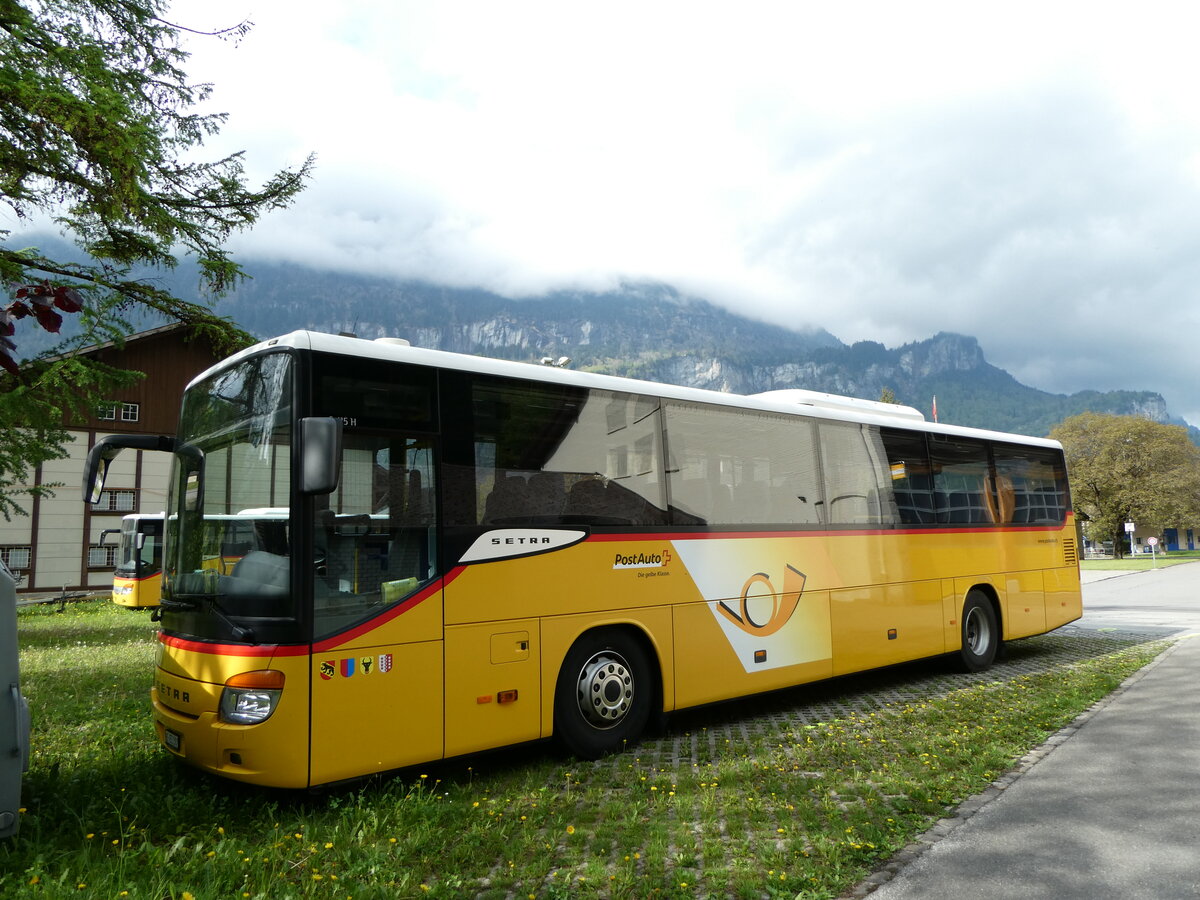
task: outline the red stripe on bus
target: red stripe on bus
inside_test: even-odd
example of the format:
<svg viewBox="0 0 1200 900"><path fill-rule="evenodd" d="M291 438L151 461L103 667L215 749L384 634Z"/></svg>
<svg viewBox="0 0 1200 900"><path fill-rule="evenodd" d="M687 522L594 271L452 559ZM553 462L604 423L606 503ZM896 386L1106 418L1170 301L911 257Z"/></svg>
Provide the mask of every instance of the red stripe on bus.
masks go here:
<svg viewBox="0 0 1200 900"><path fill-rule="evenodd" d="M425 589L409 598L397 606L392 608L348 631L337 634L313 645L313 653L332 650L381 626L409 611L451 583L461 571L461 567L453 570L433 583Z"/></svg>
<svg viewBox="0 0 1200 900"><path fill-rule="evenodd" d="M414 608L453 581L462 570L458 568L432 583L423 590L399 604L351 630L314 644L282 645L250 645L195 641L160 633L160 641L173 648L206 654L239 657L276 657L303 656L333 649L392 620Z"/></svg>
<svg viewBox="0 0 1200 900"><path fill-rule="evenodd" d="M295 656L308 655L308 645L250 645L213 643L190 640L160 633L160 641L173 648L193 652L225 656L258 657Z"/></svg>

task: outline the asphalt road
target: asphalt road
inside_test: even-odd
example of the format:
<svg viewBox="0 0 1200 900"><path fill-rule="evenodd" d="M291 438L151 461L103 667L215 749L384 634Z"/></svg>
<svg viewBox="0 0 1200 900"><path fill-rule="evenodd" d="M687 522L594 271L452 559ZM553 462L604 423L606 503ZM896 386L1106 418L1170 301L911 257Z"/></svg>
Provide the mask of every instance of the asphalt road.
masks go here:
<svg viewBox="0 0 1200 900"><path fill-rule="evenodd" d="M1111 629L1169 634L1200 631L1200 561L1133 573L1085 572L1083 591L1084 617L1075 624L1082 628L1097 630Z"/></svg>

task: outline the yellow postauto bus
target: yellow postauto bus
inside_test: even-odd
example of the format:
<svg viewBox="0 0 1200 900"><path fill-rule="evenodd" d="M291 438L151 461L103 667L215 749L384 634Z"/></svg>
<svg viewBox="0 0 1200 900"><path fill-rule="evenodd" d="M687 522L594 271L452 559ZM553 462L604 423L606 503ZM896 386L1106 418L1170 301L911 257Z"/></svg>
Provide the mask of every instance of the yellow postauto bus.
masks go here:
<svg viewBox="0 0 1200 900"><path fill-rule="evenodd" d="M950 655L969 671L990 666L1002 641L1047 632L1081 616L1077 537L1061 447L1053 441L928 423L913 409L796 391L740 396L298 331L248 348L197 377L185 392L177 436L111 436L95 445L84 480L85 495L97 496L108 463L123 446L173 452L153 713L158 736L167 750L200 769L245 782L300 789L552 735L588 759L622 748L661 713L919 658ZM235 515L243 524L239 557L227 572L205 564L208 523Z"/></svg>
<svg viewBox="0 0 1200 900"><path fill-rule="evenodd" d="M138 609L158 607L160 598L164 515L133 513L123 517L121 527L118 531L117 556L113 579L112 600L115 604L129 608ZM101 546L111 531L107 530L101 533Z"/></svg>

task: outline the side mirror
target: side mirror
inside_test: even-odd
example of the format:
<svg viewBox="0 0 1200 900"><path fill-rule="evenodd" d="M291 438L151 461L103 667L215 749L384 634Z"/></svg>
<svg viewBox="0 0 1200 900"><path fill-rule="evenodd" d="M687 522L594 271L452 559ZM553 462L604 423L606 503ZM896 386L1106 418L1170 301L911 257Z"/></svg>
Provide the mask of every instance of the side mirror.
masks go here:
<svg viewBox="0 0 1200 900"><path fill-rule="evenodd" d="M134 449L172 452L175 448L175 438L162 435L118 435L103 436L89 451L84 470L82 485L82 493L85 502L93 504L99 501L111 461L124 449Z"/></svg>
<svg viewBox="0 0 1200 900"><path fill-rule="evenodd" d="M339 483L343 433L341 422L331 417L308 417L300 420L299 436L300 440L301 466L299 485L300 492L304 494L327 494L336 489Z"/></svg>
<svg viewBox="0 0 1200 900"><path fill-rule="evenodd" d="M203 501L204 483L203 474L205 454L192 444L178 444L174 449L181 466L183 481L181 488L184 511L199 512L203 510Z"/></svg>

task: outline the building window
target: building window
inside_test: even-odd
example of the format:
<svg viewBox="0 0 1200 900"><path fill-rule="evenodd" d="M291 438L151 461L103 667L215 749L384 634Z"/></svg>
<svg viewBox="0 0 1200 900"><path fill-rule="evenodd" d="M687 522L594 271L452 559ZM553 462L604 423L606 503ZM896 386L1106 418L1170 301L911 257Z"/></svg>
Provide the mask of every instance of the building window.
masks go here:
<svg viewBox="0 0 1200 900"><path fill-rule="evenodd" d="M20 570L27 570L31 567L32 550L31 546L6 546L0 548L0 560L14 573Z"/></svg>
<svg viewBox="0 0 1200 900"><path fill-rule="evenodd" d="M117 417L117 404L114 402L105 401L98 404L96 413L99 420L106 421L115 421Z"/></svg>
<svg viewBox="0 0 1200 900"><path fill-rule="evenodd" d="M115 568L117 547L109 545L105 546L97 545L90 545L88 553L88 567L93 569L102 568Z"/></svg>
<svg viewBox="0 0 1200 900"><path fill-rule="evenodd" d="M139 419L139 404L135 403L121 403L121 421L126 422L137 422Z"/></svg>
<svg viewBox="0 0 1200 900"><path fill-rule="evenodd" d="M105 490L101 492L100 498L93 508L93 512L132 512L136 505L136 490Z"/></svg>

